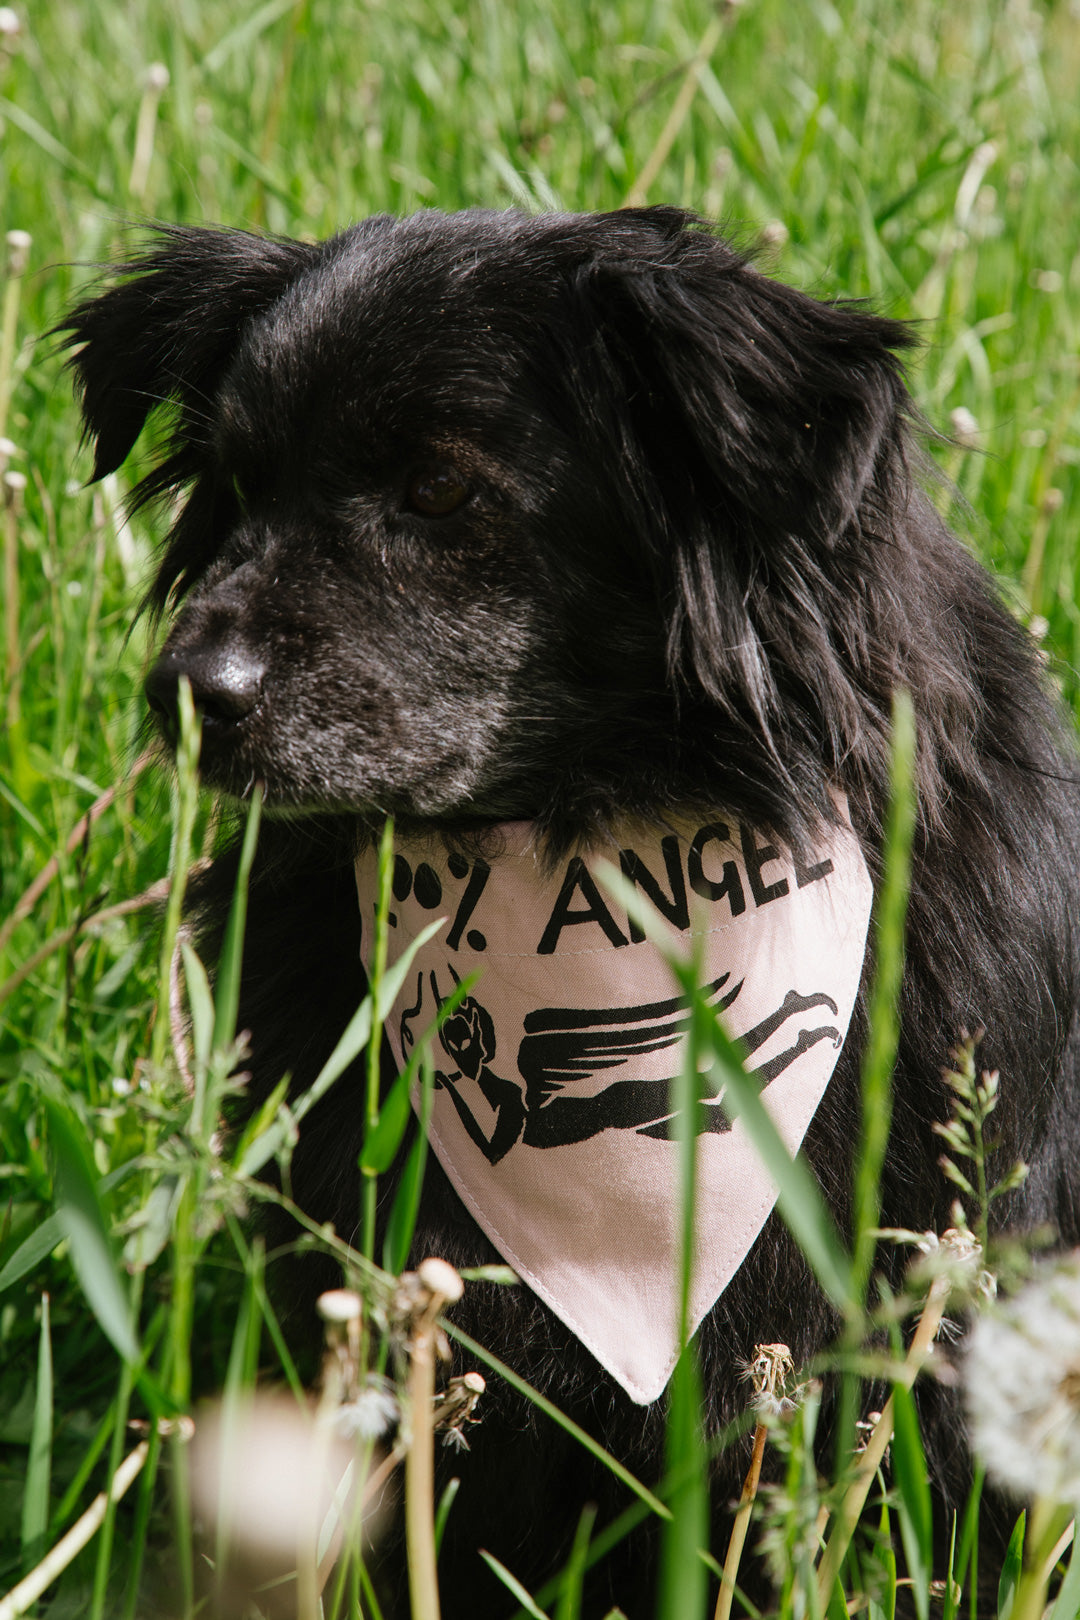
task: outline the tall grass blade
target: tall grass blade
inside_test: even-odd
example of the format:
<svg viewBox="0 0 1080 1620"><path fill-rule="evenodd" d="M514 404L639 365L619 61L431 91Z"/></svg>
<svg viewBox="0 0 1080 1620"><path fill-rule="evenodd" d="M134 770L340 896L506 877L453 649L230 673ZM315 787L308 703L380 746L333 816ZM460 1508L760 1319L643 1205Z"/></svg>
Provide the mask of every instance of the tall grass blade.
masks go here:
<svg viewBox="0 0 1080 1620"><path fill-rule="evenodd" d="M49 1533L54 1539L66 1524L80 1499L88 1481L115 1427L116 1405L115 1399L108 1407L81 1459L74 1475L68 1483L63 1496L51 1514Z"/></svg>
<svg viewBox="0 0 1080 1620"><path fill-rule="evenodd" d="M360 1170L375 1174L383 1174L391 1165L404 1137L411 1111L411 1089L425 1053L430 1053L430 1043L436 1032L467 996L476 980L476 975L468 975L457 984L441 1005L435 1020L418 1041L406 1064L382 1100L374 1127L366 1132L360 1155Z"/></svg>
<svg viewBox="0 0 1080 1620"><path fill-rule="evenodd" d="M703 1029L725 1081L725 1106L729 1102L778 1189L777 1207L827 1295L840 1312L850 1316L856 1308L849 1256L826 1207L815 1178L801 1156L793 1159L764 1105L756 1083L745 1071L738 1046L728 1037L714 1014L706 1010L703 1015Z"/></svg>
<svg viewBox="0 0 1080 1620"><path fill-rule="evenodd" d="M1013 1608L1016 1592L1022 1572L1026 1523L1026 1511L1022 1511L1017 1519L1009 1540L998 1584L998 1620L1009 1620Z"/></svg>
<svg viewBox="0 0 1080 1620"><path fill-rule="evenodd" d="M1049 1620L1075 1620L1080 1614L1080 1553L1077 1549L1078 1543L1074 1532L1074 1537L1069 1564L1049 1616Z"/></svg>
<svg viewBox="0 0 1080 1620"><path fill-rule="evenodd" d="M233 1516L233 1505L243 1498L246 1483L238 1475L236 1464L237 1451L236 1438L240 1431L257 1370L261 1320L257 1299L262 1280L262 1250L258 1244L248 1251L245 1267L245 1283L233 1332L221 1401L221 1424L218 1461L217 1501L223 1505L215 1527L215 1567L220 1579L228 1564L230 1522Z"/></svg>
<svg viewBox="0 0 1080 1620"><path fill-rule="evenodd" d="M26 1238L17 1247L0 1270L0 1293L34 1270L66 1237L66 1228L60 1213L48 1217Z"/></svg>
<svg viewBox="0 0 1080 1620"><path fill-rule="evenodd" d="M215 1014L214 997L206 970L194 949L187 941L182 941L180 949L184 967L184 977L191 1017L193 1054L197 1085L205 1083L205 1073L213 1050ZM200 1110L196 1107L192 1112L198 1117Z"/></svg>
<svg viewBox="0 0 1080 1620"><path fill-rule="evenodd" d="M59 1213L48 1217L11 1253L0 1272L0 1293L34 1270L67 1236L63 1218ZM140 1166L134 1158L97 1181L98 1198L118 1185Z"/></svg>
<svg viewBox="0 0 1080 1620"><path fill-rule="evenodd" d="M4 96L0 96L0 114L23 132L48 156L86 184L94 195L104 204L109 205L111 199L99 193L92 171L86 167L49 131L37 120L15 102ZM115 198L111 202L115 207Z"/></svg>
<svg viewBox="0 0 1080 1620"><path fill-rule="evenodd" d="M73 1267L99 1326L125 1361L134 1363L140 1356L128 1293L113 1255L106 1217L99 1198L88 1143L73 1115L48 1096L44 1101L56 1163L57 1213L70 1244Z"/></svg>
<svg viewBox="0 0 1080 1620"><path fill-rule="evenodd" d="M377 859L377 888L373 945L370 957L369 983L373 1004L373 1020L366 1061L365 1137L376 1130L379 1118L380 1071L383 1021L393 1001L386 998L383 981L386 975L388 948L388 922L393 870L393 821L388 817L382 829ZM374 1172L364 1167L361 1158L361 1245L363 1254L369 1259L374 1259L377 1203L377 1184Z"/></svg>
<svg viewBox="0 0 1080 1620"><path fill-rule="evenodd" d="M23 1491L21 1522L21 1546L24 1569L37 1562L43 1550L48 1526L52 1460L53 1414L53 1366L48 1292L41 1295L41 1318L36 1386L27 1468Z"/></svg>
<svg viewBox="0 0 1080 1620"><path fill-rule="evenodd" d="M216 75L232 54L240 50L249 50L259 36L283 16L296 9L297 0L266 0L268 1L227 32L207 54L202 63L202 71L208 77Z"/></svg>
<svg viewBox="0 0 1080 1620"><path fill-rule="evenodd" d="M430 1052L425 1052L421 1061L421 1102L417 1133L411 1149L396 1193L385 1233L383 1252L384 1269L397 1276L407 1264L417 1217L428 1150L428 1134L434 1091L434 1075Z"/></svg>
<svg viewBox="0 0 1080 1620"><path fill-rule="evenodd" d="M870 1001L869 1031L862 1064L862 1138L855 1177L855 1229L854 1282L860 1306L864 1302L875 1250L880 1201L880 1181L892 1116L891 1080L899 1042L899 999L905 960L905 928L910 880L910 860L916 813L915 786L916 726L910 693L900 689L893 697L890 799L883 852L883 874L877 901L874 930L875 972Z"/></svg>
<svg viewBox="0 0 1080 1620"><path fill-rule="evenodd" d="M978 1541L979 1512L985 1472L981 1465L976 1465L974 1478L965 1507L961 1528L959 1544L954 1563L954 1581L962 1589L970 1577L974 1581L977 1569L972 1560ZM951 1586L946 1593L943 1620L955 1620L960 1608L960 1599Z"/></svg>
<svg viewBox="0 0 1080 1620"><path fill-rule="evenodd" d="M151 1054L153 1066L160 1069L168 1049L171 1029L171 981L173 957L180 927L191 859L191 849L198 804L198 763L201 739L201 718L194 705L189 680L181 676L178 688L180 734L176 752L176 777L173 792L172 834L169 864L169 891L159 955L157 1013L153 1035Z"/></svg>
<svg viewBox="0 0 1080 1620"><path fill-rule="evenodd" d="M563 1578L563 1588L556 1611L555 1620L579 1620L584 1577L587 1566L590 1539L597 1512L595 1505L587 1504L580 1515L570 1555Z"/></svg>
<svg viewBox="0 0 1080 1620"><path fill-rule="evenodd" d="M912 1593L919 1620L927 1620L929 1608L929 1590L933 1561L932 1504L925 1457L921 1440L917 1413L911 1391L900 1382L893 1387L892 1471L897 1491L897 1507Z"/></svg>
<svg viewBox="0 0 1080 1620"><path fill-rule="evenodd" d="M449 1320L442 1323L449 1337L467 1349L485 1365L497 1373L513 1388L528 1398L532 1403L603 1464L655 1514L665 1520L671 1517L671 1509L585 1431L542 1394L478 1342Z"/></svg>
<svg viewBox="0 0 1080 1620"><path fill-rule="evenodd" d="M436 1509L434 1525L434 1541L437 1556L441 1546L443 1537L448 1519L461 1484L460 1478L455 1476L447 1484L443 1491Z"/></svg>
<svg viewBox="0 0 1080 1620"><path fill-rule="evenodd" d="M361 1003L311 1086L290 1104L289 1118L269 1122L262 1133L252 1138L246 1130L242 1139L242 1153L238 1152L237 1174L252 1177L287 1144L295 1124L299 1123L373 1039L374 996L369 993ZM379 1003L388 1011L401 988L416 953L444 924L442 919L437 919L418 934L395 964L384 973ZM262 1110L259 1117L267 1119L268 1111Z"/></svg>
<svg viewBox="0 0 1080 1620"><path fill-rule="evenodd" d="M677 982L692 1006L701 1051L709 1053L723 1080L725 1105L740 1122L778 1189L778 1208L827 1295L845 1316L857 1313L850 1258L828 1211L814 1176L802 1158L793 1158L762 1101L758 1083L745 1073L740 1046L727 1035L718 1017L703 1003L695 969L673 944L671 932L618 869L608 863L597 863L597 875L641 930L662 951Z"/></svg>
<svg viewBox="0 0 1080 1620"><path fill-rule="evenodd" d="M691 1620L703 1612L707 1592L706 1573L697 1555L698 1548L708 1544L708 1487L703 1433L702 1394L696 1347L690 1342L689 1307L694 1260L697 1148L696 1119L702 1084L699 1072L703 1027L707 1022L700 986L704 977L698 951L691 962L695 1016L691 1019L672 1096L676 1114L679 1161L679 1190L681 1226L678 1327L680 1354L671 1379L665 1449L666 1473L679 1481L670 1498L672 1517L663 1527L660 1554L657 1613L660 1620Z"/></svg>
<svg viewBox="0 0 1080 1620"><path fill-rule="evenodd" d="M103 1620L111 1566L117 1504L110 1493L107 1499L98 1541L95 1571L89 1620ZM115 1406L114 1425L108 1465L109 1481L115 1480L123 1464L130 1400L136 1375L142 1369L126 1361L121 1367ZM133 1316L138 1317L146 1271L136 1271L133 1280ZM149 1345L145 1341L141 1351L144 1358L149 1354Z"/></svg>
<svg viewBox="0 0 1080 1620"><path fill-rule="evenodd" d="M533 1620L551 1620L550 1616L538 1606L526 1588L496 1557L485 1550L480 1548L480 1556L507 1590L516 1598L524 1612Z"/></svg>
<svg viewBox="0 0 1080 1620"><path fill-rule="evenodd" d="M955 1606L959 1593L956 1579L957 1519L954 1511L951 1516L948 1557L945 1574L944 1613L955 1612Z"/></svg>
<svg viewBox="0 0 1080 1620"><path fill-rule="evenodd" d="M264 1276L264 1256L260 1255L257 1266L253 1260L252 1251L235 1216L231 1215L226 1218L229 1232L245 1270L245 1275L251 1278L259 1313L269 1335L282 1373L298 1403L303 1404L308 1397L283 1334L275 1312L267 1295Z"/></svg>
<svg viewBox="0 0 1080 1620"><path fill-rule="evenodd" d="M246 924L248 888L259 832L263 794L262 784L257 782L251 794L234 891L217 971L213 1044L219 1050L229 1044L235 1036L239 1003L244 933Z"/></svg>
<svg viewBox="0 0 1080 1620"><path fill-rule="evenodd" d="M678 1471L682 1477L670 1497L671 1517L664 1526L660 1557L657 1614L658 1620L696 1620L703 1615L707 1591L707 1573L697 1551L708 1543L708 1490L702 1429L702 1390L696 1354L692 1344L685 1347L674 1370L669 1388L666 1464L668 1474Z"/></svg>
<svg viewBox="0 0 1080 1620"><path fill-rule="evenodd" d="M893 693L889 799L883 850L883 873L876 898L872 935L874 943L874 975L870 994L868 1034L861 1067L861 1137L855 1161L853 1284L857 1309L848 1319L845 1345L853 1350L860 1340L880 1221L880 1184L892 1119L892 1078L899 1042L899 1002L905 962L905 928L910 882L910 857L916 817L915 772L917 738L911 694L901 689ZM835 1451L838 1469L843 1468L853 1448L859 1395L857 1375L845 1371L841 1380Z"/></svg>
<svg viewBox="0 0 1080 1620"><path fill-rule="evenodd" d="M895 1620L897 1595L897 1561L894 1549L888 1499L882 1505L878 1529L878 1540L875 1550L875 1561L884 1578L883 1584L879 1589L880 1602L877 1606L881 1620Z"/></svg>

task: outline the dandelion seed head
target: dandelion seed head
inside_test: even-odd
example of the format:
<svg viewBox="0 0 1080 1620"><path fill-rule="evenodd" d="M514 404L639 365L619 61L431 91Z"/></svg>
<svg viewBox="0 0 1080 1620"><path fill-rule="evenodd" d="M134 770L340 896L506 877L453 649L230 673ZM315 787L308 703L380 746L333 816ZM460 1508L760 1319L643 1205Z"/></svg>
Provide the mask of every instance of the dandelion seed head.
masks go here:
<svg viewBox="0 0 1080 1620"><path fill-rule="evenodd" d="M971 1334L964 1372L974 1448L996 1481L1018 1493L1080 1506L1080 1250L1065 1261L1043 1267L1039 1275L1003 1306L982 1317Z"/></svg>
<svg viewBox="0 0 1080 1620"><path fill-rule="evenodd" d="M789 1347L782 1343L756 1345L752 1360L740 1364L742 1375L755 1388L751 1404L760 1421L785 1420L791 1417L797 1409L797 1392L786 1388L794 1371L794 1363Z"/></svg>
<svg viewBox="0 0 1080 1620"><path fill-rule="evenodd" d="M264 1564L269 1575L280 1563L292 1568L305 1530L317 1530L352 1459L352 1449L332 1435L320 1435L312 1412L276 1395L259 1395L232 1405L211 1407L200 1413L191 1452L192 1495L198 1517L205 1525L218 1525L231 1541Z"/></svg>
<svg viewBox="0 0 1080 1620"><path fill-rule="evenodd" d="M973 414L968 408L961 406L951 411L950 422L953 435L957 442L966 448L978 448L980 443L978 422Z"/></svg>
<svg viewBox="0 0 1080 1620"><path fill-rule="evenodd" d="M316 1308L326 1322L345 1323L360 1317L362 1311L362 1302L358 1294L352 1290L341 1288L326 1291L316 1300Z"/></svg>
<svg viewBox="0 0 1080 1620"><path fill-rule="evenodd" d="M368 1385L351 1401L341 1404L334 1413L334 1426L337 1433L348 1439L376 1440L388 1434L397 1426L400 1416L398 1403L392 1387L387 1381L373 1378Z"/></svg>
<svg viewBox="0 0 1080 1620"><path fill-rule="evenodd" d="M7 274L15 280L26 272L32 241L31 235L23 229L12 229L6 233L7 261Z"/></svg>
<svg viewBox="0 0 1080 1620"><path fill-rule="evenodd" d="M433 1296L438 1296L451 1303L459 1301L464 1291L464 1285L460 1276L448 1262L438 1258L431 1257L423 1261L418 1268L417 1274L421 1282Z"/></svg>

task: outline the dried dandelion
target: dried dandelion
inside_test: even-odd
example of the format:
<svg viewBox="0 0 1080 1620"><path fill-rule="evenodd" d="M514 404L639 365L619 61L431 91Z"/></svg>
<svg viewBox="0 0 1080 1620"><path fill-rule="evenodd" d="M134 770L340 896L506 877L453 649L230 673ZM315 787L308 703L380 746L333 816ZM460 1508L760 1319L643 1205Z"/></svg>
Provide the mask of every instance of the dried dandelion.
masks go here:
<svg viewBox="0 0 1080 1620"><path fill-rule="evenodd" d="M753 1387L752 1406L759 1416L755 1429L750 1467L745 1479L730 1537L714 1616L714 1620L729 1620L737 1573L745 1543L751 1513L758 1489L769 1420L786 1417L795 1411L795 1403L786 1392L794 1370L794 1361L786 1343L757 1345L752 1361L743 1368L744 1375Z"/></svg>
<svg viewBox="0 0 1080 1620"><path fill-rule="evenodd" d="M137 117L132 166L129 179L129 191L133 199L141 203L145 200L153 155L159 103L170 82L169 70L163 63L154 63L147 68Z"/></svg>
<svg viewBox="0 0 1080 1620"><path fill-rule="evenodd" d="M1007 1302L981 1316L970 1336L963 1371L975 1449L993 1478L1016 1493L1080 1507L1080 1254L1079 1250L1066 1260L1045 1265L1037 1276Z"/></svg>
<svg viewBox="0 0 1080 1620"><path fill-rule="evenodd" d="M414 1275L407 1274L401 1281L415 1301L409 1345L408 1399L409 1443L406 1461L406 1531L412 1611L417 1620L438 1620L440 1609L437 1583L434 1532L434 1393L436 1357L447 1352L436 1320L444 1305L458 1301L465 1290L461 1277L447 1262L436 1258L425 1259Z"/></svg>

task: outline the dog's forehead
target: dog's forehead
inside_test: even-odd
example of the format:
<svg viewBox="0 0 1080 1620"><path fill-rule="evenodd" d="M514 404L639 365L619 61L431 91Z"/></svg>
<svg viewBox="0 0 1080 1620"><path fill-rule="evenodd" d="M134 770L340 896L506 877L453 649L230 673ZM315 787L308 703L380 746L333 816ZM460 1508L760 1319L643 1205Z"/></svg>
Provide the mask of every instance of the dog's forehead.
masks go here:
<svg viewBox="0 0 1080 1620"><path fill-rule="evenodd" d="M509 395L530 342L530 328L522 319L522 254L513 241L493 231L409 230L410 221L387 221L383 231L359 228L329 242L317 261L245 329L223 393L223 403L246 415L258 397L289 401L306 411L331 398L381 419L421 402L451 411ZM552 293L535 283L527 296L540 306Z"/></svg>

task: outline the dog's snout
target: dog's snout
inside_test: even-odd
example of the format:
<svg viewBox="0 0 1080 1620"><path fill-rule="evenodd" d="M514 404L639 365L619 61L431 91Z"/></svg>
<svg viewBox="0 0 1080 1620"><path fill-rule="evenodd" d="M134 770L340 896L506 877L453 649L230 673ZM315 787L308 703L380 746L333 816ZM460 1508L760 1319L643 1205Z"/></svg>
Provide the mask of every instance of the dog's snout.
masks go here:
<svg viewBox="0 0 1080 1620"><path fill-rule="evenodd" d="M171 735L175 735L179 726L179 687L181 678L186 676L190 683L195 706L202 714L203 726L223 730L236 725L251 713L259 701L265 670L261 661L242 645L213 643L164 651L149 674L144 688L149 706L160 718Z"/></svg>

